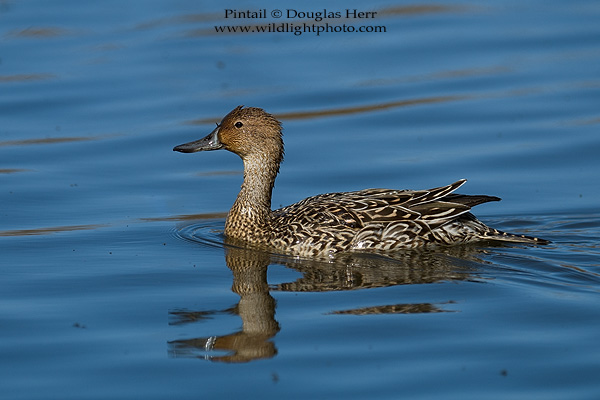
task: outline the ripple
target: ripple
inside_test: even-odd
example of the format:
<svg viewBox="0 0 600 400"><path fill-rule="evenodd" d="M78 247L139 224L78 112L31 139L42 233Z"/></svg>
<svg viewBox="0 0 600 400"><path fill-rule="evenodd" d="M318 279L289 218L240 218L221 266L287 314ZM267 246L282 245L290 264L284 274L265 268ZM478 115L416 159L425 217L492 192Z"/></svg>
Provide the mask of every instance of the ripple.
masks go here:
<svg viewBox="0 0 600 400"><path fill-rule="evenodd" d="M0 169L0 174L11 174L21 172L23 172L32 171L28 169L14 168L2 168L4 169Z"/></svg>
<svg viewBox="0 0 600 400"><path fill-rule="evenodd" d="M463 95L451 95L447 96L439 96L407 99L354 106L340 107L325 109L302 111L295 111L284 113L273 114L279 119L288 121L292 120L313 119L334 116L359 114L396 108L458 101L469 99L471 96ZM223 117L211 117L186 121L183 124L190 125L197 125L209 123L213 123Z"/></svg>
<svg viewBox="0 0 600 400"><path fill-rule="evenodd" d="M224 220L209 220L200 222L176 227L173 233L175 237L191 242L200 244L206 247L215 248L224 248L224 238L223 234L224 228Z"/></svg>
<svg viewBox="0 0 600 400"><path fill-rule="evenodd" d="M0 231L0 237L19 236L27 236L46 235L61 232L65 232L87 230L92 230L108 226L105 224L88 224L86 225L58 226L54 227L48 227L29 229L8 230Z"/></svg>
<svg viewBox="0 0 600 400"><path fill-rule="evenodd" d="M45 80L49 79L56 78L56 75L52 74L43 74L24 74L4 75L0 75L0 83L7 82L17 82L34 81Z"/></svg>
<svg viewBox="0 0 600 400"><path fill-rule="evenodd" d="M112 138L121 135L119 134L106 134L104 135L91 136L87 137L85 136L63 137L53 137L37 138L16 140L0 141L0 147L11 146L38 145L45 144L59 144L75 142L81 142L101 140L108 138Z"/></svg>
<svg viewBox="0 0 600 400"><path fill-rule="evenodd" d="M21 30L12 31L5 35L9 37L28 38L50 38L69 35L70 31L62 28L56 27L30 27L25 29Z"/></svg>

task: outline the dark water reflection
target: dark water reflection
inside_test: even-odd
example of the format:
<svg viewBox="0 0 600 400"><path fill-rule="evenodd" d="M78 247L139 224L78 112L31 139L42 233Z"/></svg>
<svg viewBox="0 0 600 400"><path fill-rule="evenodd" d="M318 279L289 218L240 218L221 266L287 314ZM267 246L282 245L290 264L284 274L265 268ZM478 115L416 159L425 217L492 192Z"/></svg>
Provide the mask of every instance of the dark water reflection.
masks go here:
<svg viewBox="0 0 600 400"><path fill-rule="evenodd" d="M194 323L208 323L212 316L219 314L238 315L242 321L242 330L223 335L169 341L169 354L173 357L204 358L213 361L236 363L274 357L278 352L272 339L281 329L276 319L276 302L270 292L326 292L390 287L397 285L428 284L446 281L464 281L477 279L471 274L483 261L477 256L485 251L472 246L444 248L436 252L415 250L398 252L391 255L363 254L344 254L328 261L311 260L276 255L260 250L241 247L240 243L232 242L226 239L224 246L226 264L233 274L233 282L231 290L241 298L235 306L219 310L185 310L179 309L170 311L171 325L178 325ZM447 312L442 304L426 303L399 303L330 311L330 314L360 315L379 314L415 314ZM275 264L286 266L300 273L302 277L294 281L270 285L267 279L268 267ZM191 240L213 247L219 246L218 240L208 237L187 237ZM194 232L196 228L187 227L181 231Z"/></svg>

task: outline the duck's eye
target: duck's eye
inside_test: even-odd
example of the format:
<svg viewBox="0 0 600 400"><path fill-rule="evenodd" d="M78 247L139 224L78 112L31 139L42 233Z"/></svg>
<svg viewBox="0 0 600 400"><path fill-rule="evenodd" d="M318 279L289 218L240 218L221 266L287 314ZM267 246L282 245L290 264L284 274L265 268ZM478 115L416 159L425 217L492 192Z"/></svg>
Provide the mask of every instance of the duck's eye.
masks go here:
<svg viewBox="0 0 600 400"><path fill-rule="evenodd" d="M243 123L238 121L239 122L236 122L234 126L237 128L241 128L243 125Z"/></svg>

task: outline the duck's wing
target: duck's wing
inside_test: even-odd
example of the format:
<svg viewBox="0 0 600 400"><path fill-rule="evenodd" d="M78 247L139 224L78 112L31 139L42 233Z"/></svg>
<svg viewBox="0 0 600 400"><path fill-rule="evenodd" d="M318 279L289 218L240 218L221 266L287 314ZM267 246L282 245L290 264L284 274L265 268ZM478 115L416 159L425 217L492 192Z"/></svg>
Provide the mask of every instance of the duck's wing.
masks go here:
<svg viewBox="0 0 600 400"><path fill-rule="evenodd" d="M329 241L337 241L339 248L364 251L377 250L391 250L399 248L412 248L432 242L446 244L464 243L475 240L498 240L522 243L544 244L549 242L541 239L505 233L489 227L479 221L469 212L472 207L487 202L501 200L497 197L482 195L465 195L452 193L466 181L461 180L449 185L427 190L416 190L368 189L352 192L331 193L312 197L274 212L273 226L275 230L279 229L296 232L296 237L307 238L320 246Z"/></svg>
<svg viewBox="0 0 600 400"><path fill-rule="evenodd" d="M383 224L402 221L421 221L433 228L469 211L472 206L489 201L500 200L490 196L478 196L456 195L450 194L464 184L467 180L460 180L449 185L426 190L365 189L360 191L331 193L310 197L300 202L275 211L274 215L285 219L291 222L300 218L304 224L318 224L322 226L344 226L358 230L372 224Z"/></svg>
<svg viewBox="0 0 600 400"><path fill-rule="evenodd" d="M341 196L340 203L344 206L354 211L359 217L363 224L405 221L421 221L427 224L432 228L445 223L467 212L475 205L490 201L501 200L497 197L480 195L474 196L454 194L451 193L464 184L467 180L460 180L449 185L426 190L405 190L371 189L349 193L345 196Z"/></svg>

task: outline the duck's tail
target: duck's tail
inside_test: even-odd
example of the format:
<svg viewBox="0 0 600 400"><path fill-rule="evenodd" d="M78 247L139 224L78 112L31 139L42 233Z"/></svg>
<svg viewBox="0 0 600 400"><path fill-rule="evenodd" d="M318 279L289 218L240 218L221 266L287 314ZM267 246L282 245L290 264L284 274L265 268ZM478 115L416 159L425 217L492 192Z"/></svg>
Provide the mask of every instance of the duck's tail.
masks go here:
<svg viewBox="0 0 600 400"><path fill-rule="evenodd" d="M531 236L514 234L498 230L494 228L489 228L490 230L481 235L481 239L485 240L489 240L505 242L516 243L529 244L542 245L546 245L551 243L551 241L544 239Z"/></svg>
<svg viewBox="0 0 600 400"><path fill-rule="evenodd" d="M471 230L470 233L471 238L477 240L485 240L509 243L517 243L535 245L546 245L552 243L548 240L526 235L522 235L505 232L488 226L481 222L472 213L466 213L460 216L459 221L463 227L466 227Z"/></svg>

